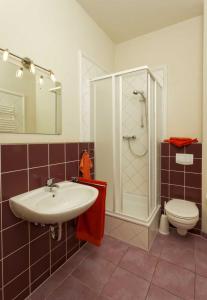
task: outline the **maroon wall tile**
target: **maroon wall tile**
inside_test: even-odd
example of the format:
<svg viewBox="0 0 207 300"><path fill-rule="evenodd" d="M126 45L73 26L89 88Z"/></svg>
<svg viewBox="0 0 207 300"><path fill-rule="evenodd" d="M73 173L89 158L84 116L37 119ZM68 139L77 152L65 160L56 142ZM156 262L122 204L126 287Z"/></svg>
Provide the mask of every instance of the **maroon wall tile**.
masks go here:
<svg viewBox="0 0 207 300"><path fill-rule="evenodd" d="M66 179L65 176L66 169L65 171L66 165L64 162L63 164L51 165L50 168L50 178L54 178L55 183L56 182L60 182L65 180Z"/></svg>
<svg viewBox="0 0 207 300"><path fill-rule="evenodd" d="M169 185L167 184L162 183L161 186L161 196L168 197L169 197Z"/></svg>
<svg viewBox="0 0 207 300"><path fill-rule="evenodd" d="M2 145L1 150L1 168L2 172L5 172L15 170L26 169L27 167L27 145Z"/></svg>
<svg viewBox="0 0 207 300"><path fill-rule="evenodd" d="M9 205L9 201L5 201L3 202L2 203L2 228L4 229L17 223L22 222L22 219L16 217L12 212Z"/></svg>
<svg viewBox="0 0 207 300"><path fill-rule="evenodd" d="M169 170L169 157L161 157L161 169Z"/></svg>
<svg viewBox="0 0 207 300"><path fill-rule="evenodd" d="M170 150L169 145L168 143L161 143L161 156L169 156L169 148Z"/></svg>
<svg viewBox="0 0 207 300"><path fill-rule="evenodd" d="M1 298L2 294L1 296L2 292L2 266L3 262L1 259L0 264L0 300Z"/></svg>
<svg viewBox="0 0 207 300"><path fill-rule="evenodd" d="M44 273L50 269L50 255L48 254L45 256L37 262L31 266L31 282L35 281L39 276L40 278L40 275Z"/></svg>
<svg viewBox="0 0 207 300"><path fill-rule="evenodd" d="M14 196L28 191L28 174L27 170L23 170L23 171L12 172L8 173L4 173L1 175L2 185L2 198L3 200L7 200Z"/></svg>
<svg viewBox="0 0 207 300"><path fill-rule="evenodd" d="M41 258L46 254L49 253L50 248L49 247L49 233L47 233L43 235L34 240L30 243L30 264L34 264L35 262Z"/></svg>
<svg viewBox="0 0 207 300"><path fill-rule="evenodd" d="M194 159L194 161L193 165L185 166L185 172L191 172L198 173L202 173L202 159Z"/></svg>
<svg viewBox="0 0 207 300"><path fill-rule="evenodd" d="M51 264L53 265L60 259L64 257L66 258L66 241L63 242L58 246L54 249L52 250L51 255Z"/></svg>
<svg viewBox="0 0 207 300"><path fill-rule="evenodd" d="M185 185L189 187L201 188L202 180L201 174L191 173L186 173L185 176Z"/></svg>
<svg viewBox="0 0 207 300"><path fill-rule="evenodd" d="M184 171L184 166L176 163L176 161L175 157L170 157L170 170L179 171L185 172Z"/></svg>
<svg viewBox="0 0 207 300"><path fill-rule="evenodd" d="M67 163L69 161L75 161L79 159L79 148L78 143L69 143L67 144L66 145L66 159Z"/></svg>
<svg viewBox="0 0 207 300"><path fill-rule="evenodd" d="M70 237L75 234L77 223L77 219L73 219L66 223L67 227L67 237Z"/></svg>
<svg viewBox="0 0 207 300"><path fill-rule="evenodd" d="M30 144L28 150L29 148L29 166L30 168L34 167L45 166L43 165L48 165L48 144Z"/></svg>
<svg viewBox="0 0 207 300"><path fill-rule="evenodd" d="M94 158L94 153L95 155L94 148L90 149L89 147L89 152L90 158Z"/></svg>
<svg viewBox="0 0 207 300"><path fill-rule="evenodd" d="M35 168L29 170L29 190L31 190L42 187L42 186L46 186L47 181L49 177L49 173L48 168L47 166L43 167Z"/></svg>
<svg viewBox="0 0 207 300"><path fill-rule="evenodd" d="M42 226L32 224L34 223L29 223L30 238L30 242L31 241L44 234L45 233L49 232L49 227L48 225Z"/></svg>
<svg viewBox="0 0 207 300"><path fill-rule="evenodd" d="M170 184L177 185L185 186L184 185L184 172L170 171Z"/></svg>
<svg viewBox="0 0 207 300"><path fill-rule="evenodd" d="M172 200L172 198L184 199L184 186L170 185L170 191L169 196Z"/></svg>
<svg viewBox="0 0 207 300"><path fill-rule="evenodd" d="M79 176L79 162L77 161L73 162L66 163L66 180L70 180L72 178L70 177L75 177Z"/></svg>
<svg viewBox="0 0 207 300"><path fill-rule="evenodd" d="M4 284L6 284L10 281L15 277L16 277L21 273L27 269L29 268L29 246L27 245L13 253L7 257L3 260L3 264L4 280Z"/></svg>
<svg viewBox="0 0 207 300"><path fill-rule="evenodd" d="M49 270L47 271L41 275L36 280L31 283L31 292L32 292L46 280L50 275L50 271Z"/></svg>
<svg viewBox="0 0 207 300"><path fill-rule="evenodd" d="M3 230L2 234L3 238L3 255L4 257L17 250L24 245L26 245L29 241L28 227L28 223L26 222L21 222L7 229Z"/></svg>
<svg viewBox="0 0 207 300"><path fill-rule="evenodd" d="M52 164L60 163L65 162L65 145L63 144L50 144L49 147L49 163Z"/></svg>
<svg viewBox="0 0 207 300"><path fill-rule="evenodd" d="M61 265L65 263L67 258L65 256L61 258L55 263L55 264L51 266L51 273L54 273Z"/></svg>
<svg viewBox="0 0 207 300"><path fill-rule="evenodd" d="M169 181L169 171L167 170L161 170L161 182L163 183L167 183L168 185Z"/></svg>
<svg viewBox="0 0 207 300"><path fill-rule="evenodd" d="M198 143L199 144L193 144L186 147L185 148L185 153L192 154L194 155L194 158L202 158L202 144Z"/></svg>
<svg viewBox="0 0 207 300"><path fill-rule="evenodd" d="M71 236L67 241L67 252L69 253L74 249L80 248L79 247L79 242L76 237L75 234Z"/></svg>
<svg viewBox="0 0 207 300"><path fill-rule="evenodd" d="M185 187L185 199L191 201L198 203L201 203L202 199L202 190L200 189L195 188Z"/></svg>
<svg viewBox="0 0 207 300"><path fill-rule="evenodd" d="M11 282L4 288L4 299L8 300L12 300L13 299L24 290L28 287L29 287L29 272L28 270L16 278Z"/></svg>
<svg viewBox="0 0 207 300"><path fill-rule="evenodd" d="M94 143L69 143L67 144L52 144L8 145L1 146L3 150L1 154L2 169L0 171L5 171L1 174L2 188L0 192L0 199L4 198L1 207L2 211L2 223L2 229L2 241L0 238L0 246L3 239L3 252L1 256L1 245L0 248L0 300L1 300L1 287L3 287L5 300L13 299L18 300L22 300L28 296L30 291L32 291L36 288L45 280L73 254L80 248L80 242L75 238L76 220L72 220L63 225L63 233L61 243L51 239L48 225L44 227L25 222L15 217L10 209L8 199L11 197L45 185L48 178L54 177L56 181L60 181L65 180L65 175L67 171L67 179L79 175L79 156L86 148L89 153L91 158L94 158ZM2 262L1 257L3 257L3 282L1 285L1 274ZM31 276L29 276L29 267L31 272Z"/></svg>

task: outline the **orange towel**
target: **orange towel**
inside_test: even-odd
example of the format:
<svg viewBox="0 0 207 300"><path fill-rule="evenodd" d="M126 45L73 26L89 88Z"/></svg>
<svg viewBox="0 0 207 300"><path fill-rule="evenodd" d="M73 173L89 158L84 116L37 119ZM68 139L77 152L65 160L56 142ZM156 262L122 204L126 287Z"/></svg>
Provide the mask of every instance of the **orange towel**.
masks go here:
<svg viewBox="0 0 207 300"><path fill-rule="evenodd" d="M100 181L81 178L77 178L79 183L89 185L98 189L99 193L95 203L84 213L78 217L78 221L76 233L76 237L80 240L84 240L89 242L97 246L100 246L104 233L105 217L105 205L106 193L107 183L105 182Z"/></svg>
<svg viewBox="0 0 207 300"><path fill-rule="evenodd" d="M176 137L171 137L168 139L164 140L164 142L167 142L174 145L178 147L183 147L189 145L193 144L191 143L196 143L198 142L197 138L193 139L192 138Z"/></svg>
<svg viewBox="0 0 207 300"><path fill-rule="evenodd" d="M92 162L87 151L83 151L85 152L82 155L82 157L80 163L80 170L83 175L83 177L87 179L91 179L90 170L93 166Z"/></svg>

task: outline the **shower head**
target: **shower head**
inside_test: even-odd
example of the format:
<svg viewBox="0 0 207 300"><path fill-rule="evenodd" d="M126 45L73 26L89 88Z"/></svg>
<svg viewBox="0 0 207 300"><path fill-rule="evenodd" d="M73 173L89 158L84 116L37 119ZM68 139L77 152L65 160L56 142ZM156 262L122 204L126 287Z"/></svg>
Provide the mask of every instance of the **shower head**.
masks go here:
<svg viewBox="0 0 207 300"><path fill-rule="evenodd" d="M146 99L144 95L144 91L134 90L133 93L135 95L139 95L143 98L141 99L139 100L141 101L145 101Z"/></svg>

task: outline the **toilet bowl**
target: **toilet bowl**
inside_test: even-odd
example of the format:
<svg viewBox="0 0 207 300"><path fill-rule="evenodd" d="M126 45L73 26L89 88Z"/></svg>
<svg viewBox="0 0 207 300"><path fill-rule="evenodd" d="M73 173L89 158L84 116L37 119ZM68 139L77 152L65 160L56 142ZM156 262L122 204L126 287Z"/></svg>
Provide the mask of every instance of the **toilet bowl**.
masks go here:
<svg viewBox="0 0 207 300"><path fill-rule="evenodd" d="M165 211L168 218L168 221L177 228L177 230L178 234L183 236L187 234L187 231L195 227L195 226L199 219L199 212L197 207L195 203L193 202L188 201L179 199L173 199L169 201L168 201L165 206Z"/></svg>

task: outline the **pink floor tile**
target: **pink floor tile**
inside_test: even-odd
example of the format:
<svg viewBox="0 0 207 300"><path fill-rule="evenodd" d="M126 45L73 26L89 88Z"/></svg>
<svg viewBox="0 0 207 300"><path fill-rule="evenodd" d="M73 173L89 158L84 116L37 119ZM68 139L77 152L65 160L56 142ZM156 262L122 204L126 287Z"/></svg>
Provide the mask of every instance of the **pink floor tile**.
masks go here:
<svg viewBox="0 0 207 300"><path fill-rule="evenodd" d="M195 261L194 248L186 245L185 242L183 243L172 241L167 241L164 246L161 254L161 258L173 263L190 270L194 272L195 270Z"/></svg>
<svg viewBox="0 0 207 300"><path fill-rule="evenodd" d="M116 267L115 265L114 265L110 262L100 257L93 256L95 255L93 254L92 254L84 260L75 270L71 275L75 277L94 290L99 291L100 291L107 282L111 276Z"/></svg>
<svg viewBox="0 0 207 300"><path fill-rule="evenodd" d="M108 260L114 264L118 264L122 257L126 252L128 248L128 245L125 243L116 239L106 236L105 236L101 246L99 247L94 246L90 244L89 243L86 247L96 254L96 256L99 256L104 258Z"/></svg>
<svg viewBox="0 0 207 300"><path fill-rule="evenodd" d="M127 252L123 257L119 265L121 267L149 281L151 281L153 273L155 269L158 259L157 257L151 255L147 252L143 250L140 250L136 248L129 248Z"/></svg>
<svg viewBox="0 0 207 300"><path fill-rule="evenodd" d="M184 299L189 300L193 300L194 298L194 290L195 278L195 274L183 268L177 266L173 264L161 260L158 264L156 268L155 274L154 274L152 282L156 285L167 290L173 294Z"/></svg>
<svg viewBox="0 0 207 300"><path fill-rule="evenodd" d="M148 293L147 298L146 300L180 300L182 299L178 297L172 294L171 294L165 290L162 289L154 285L152 285L151 284L150 289Z"/></svg>
<svg viewBox="0 0 207 300"><path fill-rule="evenodd" d="M84 285L77 279L71 276L69 276L52 294L47 297L47 300L73 300L94 300L97 298L97 294L92 291L87 287Z"/></svg>
<svg viewBox="0 0 207 300"><path fill-rule="evenodd" d="M133 274L118 267L114 273L113 274L109 282L107 283L102 292L102 296L109 297L109 299L124 300L128 299L133 300L144 300L146 297L148 290L149 286L149 282L145 281L145 280L134 275Z"/></svg>
<svg viewBox="0 0 207 300"><path fill-rule="evenodd" d="M207 253L207 239L201 238L203 237L196 236L195 239L195 248L197 252L197 250L200 251Z"/></svg>
<svg viewBox="0 0 207 300"><path fill-rule="evenodd" d="M196 277L195 295L195 300L206 300L207 298L207 278L199 276L198 274Z"/></svg>
<svg viewBox="0 0 207 300"><path fill-rule="evenodd" d="M172 229L169 236L167 236L167 238L166 242L172 244L177 245L178 247L194 249L195 243L195 239L194 235L188 234L186 236L182 236L178 235L177 231L173 229Z"/></svg>
<svg viewBox="0 0 207 300"><path fill-rule="evenodd" d="M160 257L161 253L166 242L168 238L169 237L159 234L158 234L153 243L151 247L149 252L153 255L157 257Z"/></svg>
<svg viewBox="0 0 207 300"><path fill-rule="evenodd" d="M196 273L202 276L207 277L207 252L196 250L195 253L196 269Z"/></svg>

